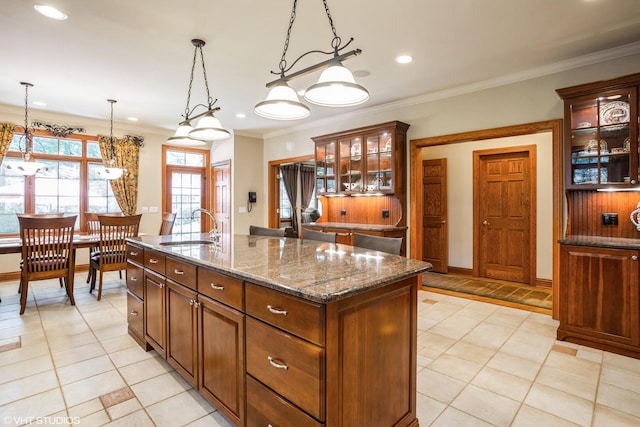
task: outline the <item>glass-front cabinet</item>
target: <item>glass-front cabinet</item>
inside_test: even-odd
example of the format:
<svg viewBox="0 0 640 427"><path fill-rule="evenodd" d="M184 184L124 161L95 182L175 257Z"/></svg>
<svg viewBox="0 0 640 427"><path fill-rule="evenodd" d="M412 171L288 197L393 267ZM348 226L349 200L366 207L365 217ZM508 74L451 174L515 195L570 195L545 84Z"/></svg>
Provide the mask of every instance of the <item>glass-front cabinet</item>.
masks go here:
<svg viewBox="0 0 640 427"><path fill-rule="evenodd" d="M378 125L313 138L315 145L316 177L316 190L318 195L379 195L389 194L404 195L405 151L407 124L395 121Z"/></svg>
<svg viewBox="0 0 640 427"><path fill-rule="evenodd" d="M336 141L330 141L320 144L316 144L315 149L316 190L318 194L332 193L336 193L337 186L336 183L336 148L337 144Z"/></svg>
<svg viewBox="0 0 640 427"><path fill-rule="evenodd" d="M586 94L580 94L577 87L557 90L564 100L565 116L564 128L565 182L567 189L594 189L603 188L634 187L639 184L638 123L638 86L600 88L585 84Z"/></svg>

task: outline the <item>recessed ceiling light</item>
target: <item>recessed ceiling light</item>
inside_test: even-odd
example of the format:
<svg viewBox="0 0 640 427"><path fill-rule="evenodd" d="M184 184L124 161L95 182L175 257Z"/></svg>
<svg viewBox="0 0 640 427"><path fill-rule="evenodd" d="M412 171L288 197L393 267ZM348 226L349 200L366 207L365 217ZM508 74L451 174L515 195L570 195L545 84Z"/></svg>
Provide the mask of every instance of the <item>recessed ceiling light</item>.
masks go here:
<svg viewBox="0 0 640 427"><path fill-rule="evenodd" d="M136 122L138 121L138 118L134 117L129 117L127 118L129 121Z"/></svg>
<svg viewBox="0 0 640 427"><path fill-rule="evenodd" d="M405 64L409 63L413 61L413 57L409 55L401 55L397 57L396 58L396 62L397 62L401 64Z"/></svg>
<svg viewBox="0 0 640 427"><path fill-rule="evenodd" d="M33 101L32 104L38 106L46 106L47 104L45 102L39 101Z"/></svg>
<svg viewBox="0 0 640 427"><path fill-rule="evenodd" d="M243 113L237 113L235 116L235 117L240 118L246 118L246 115Z"/></svg>
<svg viewBox="0 0 640 427"><path fill-rule="evenodd" d="M34 9L39 13L49 18L57 20L65 20L69 17L65 13L59 10L52 6L44 5L34 5Z"/></svg>

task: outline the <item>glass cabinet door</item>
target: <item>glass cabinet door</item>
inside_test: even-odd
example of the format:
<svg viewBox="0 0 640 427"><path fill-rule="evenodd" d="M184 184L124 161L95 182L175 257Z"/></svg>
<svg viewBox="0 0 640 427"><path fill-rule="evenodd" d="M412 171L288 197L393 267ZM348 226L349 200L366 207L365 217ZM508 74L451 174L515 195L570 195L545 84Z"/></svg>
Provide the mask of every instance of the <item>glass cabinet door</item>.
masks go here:
<svg viewBox="0 0 640 427"><path fill-rule="evenodd" d="M570 143L568 156L570 160L566 186L574 188L583 188L587 186L628 185L636 184L638 179L638 154L637 129L634 129L635 119L631 120L631 106L635 99L635 93L628 91L613 91L598 95L580 97L569 101L570 126L569 133Z"/></svg>
<svg viewBox="0 0 640 427"><path fill-rule="evenodd" d="M315 167L316 171L316 191L318 194L331 193L335 193L337 188L336 183L335 169L336 159L336 142L332 142L320 145L316 145L315 159L316 163Z"/></svg>
<svg viewBox="0 0 640 427"><path fill-rule="evenodd" d="M354 138L343 139L339 140L339 166L340 170L339 181L339 191L346 192L359 192L363 190L363 183L362 176L363 172L362 149L362 137L352 137Z"/></svg>
<svg viewBox="0 0 640 427"><path fill-rule="evenodd" d="M392 138L390 132L383 132L373 135L368 135L366 138L366 191L372 192L391 191L393 187L393 180Z"/></svg>

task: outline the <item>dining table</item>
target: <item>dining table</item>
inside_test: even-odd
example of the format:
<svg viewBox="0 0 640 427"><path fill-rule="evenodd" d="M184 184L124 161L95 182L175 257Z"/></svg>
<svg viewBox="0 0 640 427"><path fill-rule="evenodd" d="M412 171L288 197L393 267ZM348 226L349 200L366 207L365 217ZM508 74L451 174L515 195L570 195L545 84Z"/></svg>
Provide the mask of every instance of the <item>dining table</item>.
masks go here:
<svg viewBox="0 0 640 427"><path fill-rule="evenodd" d="M0 238L0 254L19 254L22 250L22 242L20 237L8 237L6 238ZM99 246L100 236L98 235L80 234L75 234L72 243L73 249L88 248Z"/></svg>

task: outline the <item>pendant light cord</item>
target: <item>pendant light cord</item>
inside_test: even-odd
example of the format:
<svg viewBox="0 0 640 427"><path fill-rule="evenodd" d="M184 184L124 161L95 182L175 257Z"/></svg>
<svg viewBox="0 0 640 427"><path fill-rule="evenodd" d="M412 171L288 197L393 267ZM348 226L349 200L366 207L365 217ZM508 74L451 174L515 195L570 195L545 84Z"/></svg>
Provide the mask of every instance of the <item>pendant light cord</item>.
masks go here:
<svg viewBox="0 0 640 427"><path fill-rule="evenodd" d="M191 42L195 46L188 88L187 100L184 113L182 116L188 121L191 114L199 104L192 109L190 109L190 101L193 82L198 52L200 53L200 58L202 66L205 87L207 95L207 106L208 110L212 109L217 100L214 101L210 94L203 52L202 48L205 44L204 40L196 39L192 39Z"/></svg>
<svg viewBox="0 0 640 427"><path fill-rule="evenodd" d="M25 105L24 128L24 135L23 135L25 146L22 152L22 142L21 144L22 139L20 139L19 146L20 151L23 153L23 158L28 159L30 133L28 126L28 91L29 87L33 86L32 84L25 82L20 82L25 88Z"/></svg>

